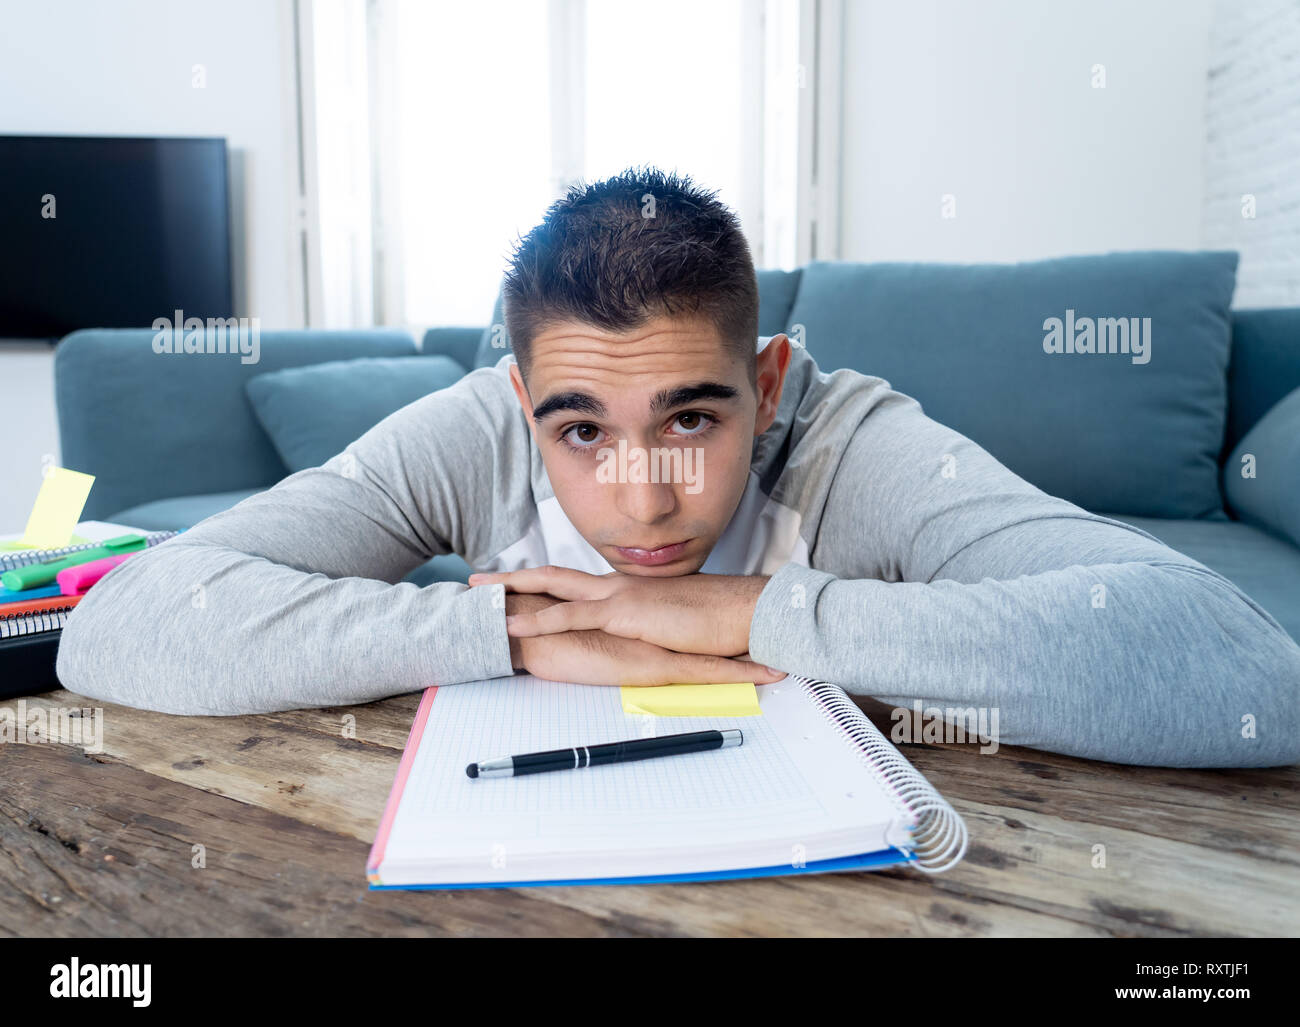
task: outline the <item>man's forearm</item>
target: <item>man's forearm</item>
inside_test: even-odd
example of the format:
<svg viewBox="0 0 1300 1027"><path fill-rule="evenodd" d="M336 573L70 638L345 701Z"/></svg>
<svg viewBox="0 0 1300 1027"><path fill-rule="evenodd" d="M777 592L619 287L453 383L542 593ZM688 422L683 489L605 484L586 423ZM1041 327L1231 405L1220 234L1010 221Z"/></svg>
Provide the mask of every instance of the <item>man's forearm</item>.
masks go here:
<svg viewBox="0 0 1300 1027"><path fill-rule="evenodd" d="M1300 647L1218 575L1191 566L1132 563L1071 567L1007 581L904 583L842 579L790 563L774 575L758 602L750 638L750 658L821 678L892 704L998 709L1001 744L1022 744L1085 757L1127 763L1174 766L1272 766L1300 761Z"/></svg>
<svg viewBox="0 0 1300 1027"><path fill-rule="evenodd" d="M451 581L420 588L401 579L433 555L467 547L483 524L463 513L472 505L455 487L492 453L488 398L503 410L506 396L486 397L461 383L394 414L323 465L293 474L274 487L207 519L181 535L124 563L96 585L69 617L60 642L57 672L64 686L93 698L171 713L238 714L363 702L424 687L512 673L501 589L471 589ZM426 440L450 437L455 429L457 446L429 446Z"/></svg>
<svg viewBox="0 0 1300 1027"><path fill-rule="evenodd" d="M132 558L95 586L70 617L60 644L57 673L65 687L91 698L169 713L228 715L361 703L434 685L511 674L499 589L470 589L458 583L440 583L424 588L356 577L336 578L303 572L223 547L180 538Z"/></svg>

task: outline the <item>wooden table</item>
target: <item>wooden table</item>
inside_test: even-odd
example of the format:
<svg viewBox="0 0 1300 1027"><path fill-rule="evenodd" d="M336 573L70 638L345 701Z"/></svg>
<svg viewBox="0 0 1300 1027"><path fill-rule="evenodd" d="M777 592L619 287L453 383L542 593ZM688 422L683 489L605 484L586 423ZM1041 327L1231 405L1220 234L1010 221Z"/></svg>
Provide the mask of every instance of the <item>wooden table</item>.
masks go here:
<svg viewBox="0 0 1300 1027"><path fill-rule="evenodd" d="M907 745L900 748L965 817L972 842L960 866L936 876L906 870L678 885L562 887L444 892L369 892L363 869L417 704L414 694L363 706L233 718L176 717L105 705L103 753L57 744L0 744L0 936L584 935L783 935L1056 936L1295 935L1300 916L1300 769L1193 771L1127 767L1010 748L982 756L974 745ZM94 707L96 702L62 691L27 699L28 707ZM865 699L862 708L888 734L888 707ZM1105 846L1105 868L1093 868L1096 845ZM355 717L355 737L345 737L346 717Z"/></svg>

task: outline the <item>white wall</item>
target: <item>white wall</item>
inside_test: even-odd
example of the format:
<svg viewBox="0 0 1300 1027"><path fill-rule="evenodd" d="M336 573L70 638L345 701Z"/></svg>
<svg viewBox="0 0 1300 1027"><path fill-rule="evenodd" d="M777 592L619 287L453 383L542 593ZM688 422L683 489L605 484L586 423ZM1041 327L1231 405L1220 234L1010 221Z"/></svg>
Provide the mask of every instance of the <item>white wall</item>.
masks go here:
<svg viewBox="0 0 1300 1027"><path fill-rule="evenodd" d="M1004 261L1113 250L1199 247L1203 188L1204 118L1210 0L846 0L845 7L841 257L850 260ZM955 195L956 218L941 218L941 196ZM1093 65L1105 66L1105 88L1092 88Z"/></svg>
<svg viewBox="0 0 1300 1027"><path fill-rule="evenodd" d="M260 317L264 329L301 327L299 258L294 249L293 223L296 173L296 116L291 100L292 25L286 0L223 0L219 3L194 3L171 0L41 0L0 0L0 134L173 135L225 135L231 152L234 271L236 315ZM57 451L50 347L0 344L0 387L7 397L17 396L25 409L9 422L16 442L0 449L0 533L21 530L40 481L41 455ZM191 69L197 63L206 67L206 89L192 88Z"/></svg>
<svg viewBox="0 0 1300 1027"><path fill-rule="evenodd" d="M1300 306L1300 20L1300 4L1293 0L1218 0L1211 31L1210 70L1206 117L1207 137L1204 230L1206 246L1237 250L1241 254L1234 305L1240 307Z"/></svg>

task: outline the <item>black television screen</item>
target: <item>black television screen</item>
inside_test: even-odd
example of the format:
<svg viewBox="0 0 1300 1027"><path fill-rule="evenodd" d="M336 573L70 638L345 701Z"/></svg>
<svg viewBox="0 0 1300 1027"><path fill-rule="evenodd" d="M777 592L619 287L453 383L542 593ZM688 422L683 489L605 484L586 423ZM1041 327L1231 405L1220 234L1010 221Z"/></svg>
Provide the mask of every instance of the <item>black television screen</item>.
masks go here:
<svg viewBox="0 0 1300 1027"><path fill-rule="evenodd" d="M176 310L201 318L233 316L226 144L222 138L152 138L0 136L0 338L56 338L83 327L150 327L156 317L174 318Z"/></svg>

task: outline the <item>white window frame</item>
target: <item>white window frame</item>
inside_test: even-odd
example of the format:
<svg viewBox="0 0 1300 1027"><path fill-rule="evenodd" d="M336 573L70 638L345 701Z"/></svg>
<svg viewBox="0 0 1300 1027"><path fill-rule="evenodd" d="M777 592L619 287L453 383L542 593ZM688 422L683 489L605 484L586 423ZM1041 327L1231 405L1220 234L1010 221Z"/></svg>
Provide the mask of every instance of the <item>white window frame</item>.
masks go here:
<svg viewBox="0 0 1300 1027"><path fill-rule="evenodd" d="M796 196L797 262L800 266L814 260L840 260L840 197L843 90L843 0L802 0L800 7L800 63L805 72L806 87L800 90L799 147Z"/></svg>

